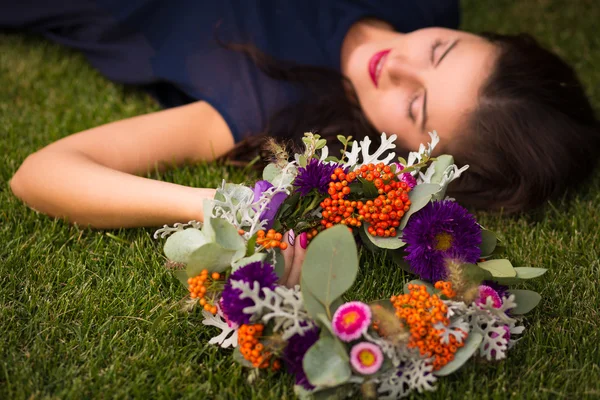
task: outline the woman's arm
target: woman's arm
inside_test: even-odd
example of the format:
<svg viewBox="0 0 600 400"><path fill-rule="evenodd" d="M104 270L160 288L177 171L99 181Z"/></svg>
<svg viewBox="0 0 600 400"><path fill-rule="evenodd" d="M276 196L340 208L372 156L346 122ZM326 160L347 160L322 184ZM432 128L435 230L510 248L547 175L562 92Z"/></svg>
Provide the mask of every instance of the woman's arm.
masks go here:
<svg viewBox="0 0 600 400"><path fill-rule="evenodd" d="M188 187L149 179L133 175L172 165L179 165L187 161L211 160L224 154L233 147L234 141L230 130L220 114L205 101L192 104L108 124L69 136L46 147L28 157L23 163L10 182L13 193L33 208L48 215L64 218L73 223L101 228L152 226L203 219L202 206L203 198L212 198L215 190Z"/></svg>

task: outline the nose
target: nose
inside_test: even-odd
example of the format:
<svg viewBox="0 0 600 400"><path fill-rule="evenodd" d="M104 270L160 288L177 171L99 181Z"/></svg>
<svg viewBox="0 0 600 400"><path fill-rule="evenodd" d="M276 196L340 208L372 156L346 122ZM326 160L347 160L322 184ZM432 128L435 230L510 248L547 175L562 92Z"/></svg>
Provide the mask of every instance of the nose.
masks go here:
<svg viewBox="0 0 600 400"><path fill-rule="evenodd" d="M406 57L399 55L391 55L387 61L387 72L391 83L395 85L402 84L413 84L417 85L422 84L424 69L422 66Z"/></svg>

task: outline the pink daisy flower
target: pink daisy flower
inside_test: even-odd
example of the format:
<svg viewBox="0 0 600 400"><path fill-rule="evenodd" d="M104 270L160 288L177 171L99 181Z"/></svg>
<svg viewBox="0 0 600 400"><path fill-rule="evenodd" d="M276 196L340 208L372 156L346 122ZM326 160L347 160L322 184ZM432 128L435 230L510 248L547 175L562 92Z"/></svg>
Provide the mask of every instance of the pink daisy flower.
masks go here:
<svg viewBox="0 0 600 400"><path fill-rule="evenodd" d="M367 342L360 342L352 347L350 355L350 361L353 368L359 373L365 375L373 374L379 370L383 362L383 355L381 350L377 345Z"/></svg>
<svg viewBox="0 0 600 400"><path fill-rule="evenodd" d="M494 308L499 308L502 306L503 302L498 292L493 288L489 286L485 285L479 285L479 297L476 301L476 304L480 305L482 304L486 304L488 296L492 299L492 303Z"/></svg>
<svg viewBox="0 0 600 400"><path fill-rule="evenodd" d="M372 315L369 306L361 302L353 301L344 304L337 309L333 316L332 327L335 334L343 341L348 342L358 339L368 328L371 322Z"/></svg>

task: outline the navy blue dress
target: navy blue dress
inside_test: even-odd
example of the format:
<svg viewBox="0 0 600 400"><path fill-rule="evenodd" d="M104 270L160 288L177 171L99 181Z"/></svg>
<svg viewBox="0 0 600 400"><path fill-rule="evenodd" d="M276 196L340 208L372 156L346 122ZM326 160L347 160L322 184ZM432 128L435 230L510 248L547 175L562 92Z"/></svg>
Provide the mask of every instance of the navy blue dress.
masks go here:
<svg viewBox="0 0 600 400"><path fill-rule="evenodd" d="M430 26L457 28L459 21L459 0L204 0L61 0L57 2L41 0L0 0L0 28L26 29L41 34L49 39L83 52L90 63L109 79L117 82L142 86L158 99L163 106L172 107L204 99L222 114L237 141L249 134L262 131L272 113L294 100L295 90L291 85L267 77L244 54L224 48L215 38L225 43L251 43L273 58L300 64L340 69L340 51L343 38L352 24L362 18L373 17L387 21L399 31L406 32Z"/></svg>

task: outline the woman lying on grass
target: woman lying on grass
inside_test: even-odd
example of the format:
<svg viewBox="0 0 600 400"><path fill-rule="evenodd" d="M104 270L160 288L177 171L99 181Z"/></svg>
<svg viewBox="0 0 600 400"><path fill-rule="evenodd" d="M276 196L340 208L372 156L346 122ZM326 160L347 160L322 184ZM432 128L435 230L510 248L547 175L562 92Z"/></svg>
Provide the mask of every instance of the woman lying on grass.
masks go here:
<svg viewBox="0 0 600 400"><path fill-rule="evenodd" d="M97 127L66 137L29 156L10 182L13 193L36 210L80 224L101 228L151 226L203 219L201 199L213 197L214 189L188 187L139 177L158 168L223 158L252 159L264 136L298 140L304 132L312 130L329 139L341 134L358 139L366 135L397 134L399 147L410 151L428 140L427 132L436 129L442 139L437 151L453 154L458 164L470 164L470 171L451 188L449 194L466 205L509 212L527 210L585 180L600 149L597 119L573 70L557 56L542 48L530 36L480 35L449 29L458 27L458 4L436 0L399 2L311 1L262 3L258 9L228 1L209 6L186 0L175 6L162 1L112 2L97 0L59 6L6 6L0 18L0 28L27 28L82 51L96 68L115 81L142 86L170 109Z"/></svg>

